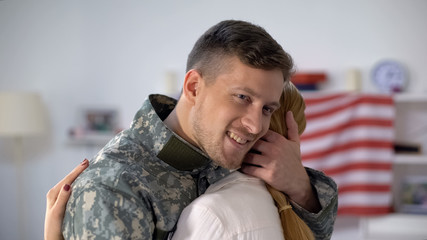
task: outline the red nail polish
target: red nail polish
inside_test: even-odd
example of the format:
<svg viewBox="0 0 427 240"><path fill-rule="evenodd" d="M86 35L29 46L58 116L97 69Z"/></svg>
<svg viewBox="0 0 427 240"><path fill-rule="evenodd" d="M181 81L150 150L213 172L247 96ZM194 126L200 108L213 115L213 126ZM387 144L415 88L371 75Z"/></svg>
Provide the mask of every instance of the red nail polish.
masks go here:
<svg viewBox="0 0 427 240"><path fill-rule="evenodd" d="M88 160L86 159L85 159L81 162L81 166L84 166L88 164Z"/></svg>
<svg viewBox="0 0 427 240"><path fill-rule="evenodd" d="M65 191L69 191L70 189L70 185L69 184L65 184L63 188Z"/></svg>

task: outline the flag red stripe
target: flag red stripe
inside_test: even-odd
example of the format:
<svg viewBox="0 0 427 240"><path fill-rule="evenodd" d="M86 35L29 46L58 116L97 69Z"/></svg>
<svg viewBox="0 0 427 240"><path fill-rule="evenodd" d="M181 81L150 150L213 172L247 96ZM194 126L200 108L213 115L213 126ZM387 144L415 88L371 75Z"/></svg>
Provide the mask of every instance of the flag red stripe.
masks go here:
<svg viewBox="0 0 427 240"><path fill-rule="evenodd" d="M341 100L347 97L349 98L362 99L369 99L370 102L378 103L379 102L385 103L389 104L394 102L392 98L390 96L386 95L376 95L362 94L358 94L358 96L343 93L343 94L339 93L337 94L321 95L315 94L316 95L306 94L304 96L305 103L310 105L314 105L335 100Z"/></svg>
<svg viewBox="0 0 427 240"><path fill-rule="evenodd" d="M369 159L363 160L367 162L350 163L339 167L322 169L326 175L333 175L340 174L352 171L353 170L358 170L362 169L369 170L391 170L392 168L392 164L390 163L376 163L374 159L370 160Z"/></svg>
<svg viewBox="0 0 427 240"><path fill-rule="evenodd" d="M341 215L357 215L361 216L376 215L387 214L391 212L392 212L392 207L388 206L374 206L370 207L364 206L347 206L343 207L339 207L338 210L338 214Z"/></svg>
<svg viewBox="0 0 427 240"><path fill-rule="evenodd" d="M393 147L393 143L390 141L386 141L366 140L358 140L360 141L355 141L339 145L331 146L329 148L322 151L318 151L307 154L302 154L302 159L303 161L307 161L324 157L334 153L346 151L351 149L360 148L372 148L377 149L379 148L390 149Z"/></svg>
<svg viewBox="0 0 427 240"><path fill-rule="evenodd" d="M332 100L339 99L346 96L346 94L338 94L324 95L320 97L316 98L310 98L312 97L308 94L309 95L304 95L304 100L307 106L308 105L317 104L330 101Z"/></svg>
<svg viewBox="0 0 427 240"><path fill-rule="evenodd" d="M385 184L358 184L360 185L355 184L354 185L342 186L341 185L338 189L340 194L348 192L367 192L368 195L368 192L388 192L391 190L391 186L389 184L383 185Z"/></svg>
<svg viewBox="0 0 427 240"><path fill-rule="evenodd" d="M375 126L388 127L392 127L393 125L393 121L391 120L378 119L368 118L361 118L359 119L355 119L342 124L336 125L335 127L318 131L317 131L310 133L303 133L301 136L301 140L307 140L313 138L321 137L324 135L340 132L348 128L354 127L365 126Z"/></svg>
<svg viewBox="0 0 427 240"><path fill-rule="evenodd" d="M317 113L310 113L310 111L306 111L306 118L309 119L321 117L328 116L334 113L341 111L345 109L349 109L351 107L362 104L379 105L392 105L394 101L390 98L384 98L368 97L364 97L362 98L356 98L355 100L345 104L337 106L321 112ZM306 101L306 105L308 105L307 100L308 102L308 98Z"/></svg>

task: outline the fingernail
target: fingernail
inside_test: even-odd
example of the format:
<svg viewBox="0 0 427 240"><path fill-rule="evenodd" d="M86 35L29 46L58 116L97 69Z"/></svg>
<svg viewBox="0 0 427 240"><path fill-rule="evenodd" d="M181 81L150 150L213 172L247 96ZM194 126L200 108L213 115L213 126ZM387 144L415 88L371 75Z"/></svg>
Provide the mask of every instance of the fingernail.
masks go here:
<svg viewBox="0 0 427 240"><path fill-rule="evenodd" d="M63 188L65 191L69 191L70 189L70 185L69 184L65 184Z"/></svg>
<svg viewBox="0 0 427 240"><path fill-rule="evenodd" d="M88 164L88 160L86 159L85 159L81 162L81 166L84 166Z"/></svg>

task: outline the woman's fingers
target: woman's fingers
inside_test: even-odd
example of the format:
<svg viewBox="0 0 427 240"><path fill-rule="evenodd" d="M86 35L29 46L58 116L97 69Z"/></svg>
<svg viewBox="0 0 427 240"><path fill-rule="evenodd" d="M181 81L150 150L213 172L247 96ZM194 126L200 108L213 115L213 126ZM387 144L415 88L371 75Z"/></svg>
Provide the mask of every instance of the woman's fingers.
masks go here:
<svg viewBox="0 0 427 240"><path fill-rule="evenodd" d="M300 141L300 137L298 131L298 125L294 118L292 111L288 111L286 114L286 124L288 128L288 139L295 142L299 143Z"/></svg>
<svg viewBox="0 0 427 240"><path fill-rule="evenodd" d="M71 194L71 190L70 192L71 187L69 184L65 184L61 189L56 202L52 208L65 209L66 205L67 202ZM60 213L60 214L62 218L64 213L62 210Z"/></svg>
<svg viewBox="0 0 427 240"><path fill-rule="evenodd" d="M50 208L54 205L59 195L61 190L67 185L71 185L74 181L89 165L89 161L86 159L83 161L77 166L65 177L52 188L49 190L46 196L47 200L47 207Z"/></svg>
<svg viewBox="0 0 427 240"><path fill-rule="evenodd" d="M71 193L71 185L74 181L89 165L89 161L86 159L76 167L65 177L51 189L49 191L46 196L47 200L47 206L46 208L44 236L45 240L64 240L61 231L62 221L65 213L66 205Z"/></svg>
<svg viewBox="0 0 427 240"><path fill-rule="evenodd" d="M75 167L69 174L60 181L60 185L64 185L67 184L71 185L72 182L88 167L89 163L90 162L86 159L85 159L78 165L80 166Z"/></svg>

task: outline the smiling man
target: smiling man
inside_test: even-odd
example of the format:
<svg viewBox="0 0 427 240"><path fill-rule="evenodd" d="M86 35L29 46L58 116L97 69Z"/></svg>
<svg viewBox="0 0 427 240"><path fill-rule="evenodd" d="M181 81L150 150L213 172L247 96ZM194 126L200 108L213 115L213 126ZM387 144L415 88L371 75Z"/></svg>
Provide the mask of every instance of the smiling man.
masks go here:
<svg viewBox="0 0 427 240"><path fill-rule="evenodd" d="M282 192L287 194L294 203L297 212L311 228L315 234L323 239L330 237L336 211L336 188L326 176L314 171L306 171L301 163L298 138L289 140L268 130L272 113L279 107L279 101L285 82L289 80L293 67L292 59L272 37L261 27L242 21L222 21L211 28L199 38L189 56L181 97L179 101L160 95L150 95L136 114L131 127L116 136L92 160L90 166L75 182L67 207L63 227L63 234L66 239L165 239L172 232L183 209L198 196L204 193L207 187L228 175L242 165L243 161L248 162L241 171L260 178ZM253 148L261 154L247 153Z"/></svg>
<svg viewBox="0 0 427 240"><path fill-rule="evenodd" d="M216 74L216 79L211 79L202 72L195 69L190 69L185 79L183 95L174 112L166 119L165 123L172 127L176 133L187 138L186 140L206 152L212 160L222 167L230 169L236 169L240 167L244 157L258 139L266 133L268 129L271 115L280 105L278 101L281 95L284 83L283 73L279 69L269 70L258 69L245 65L235 56L224 57L217 60L227 62ZM176 125L182 122L182 126Z"/></svg>

